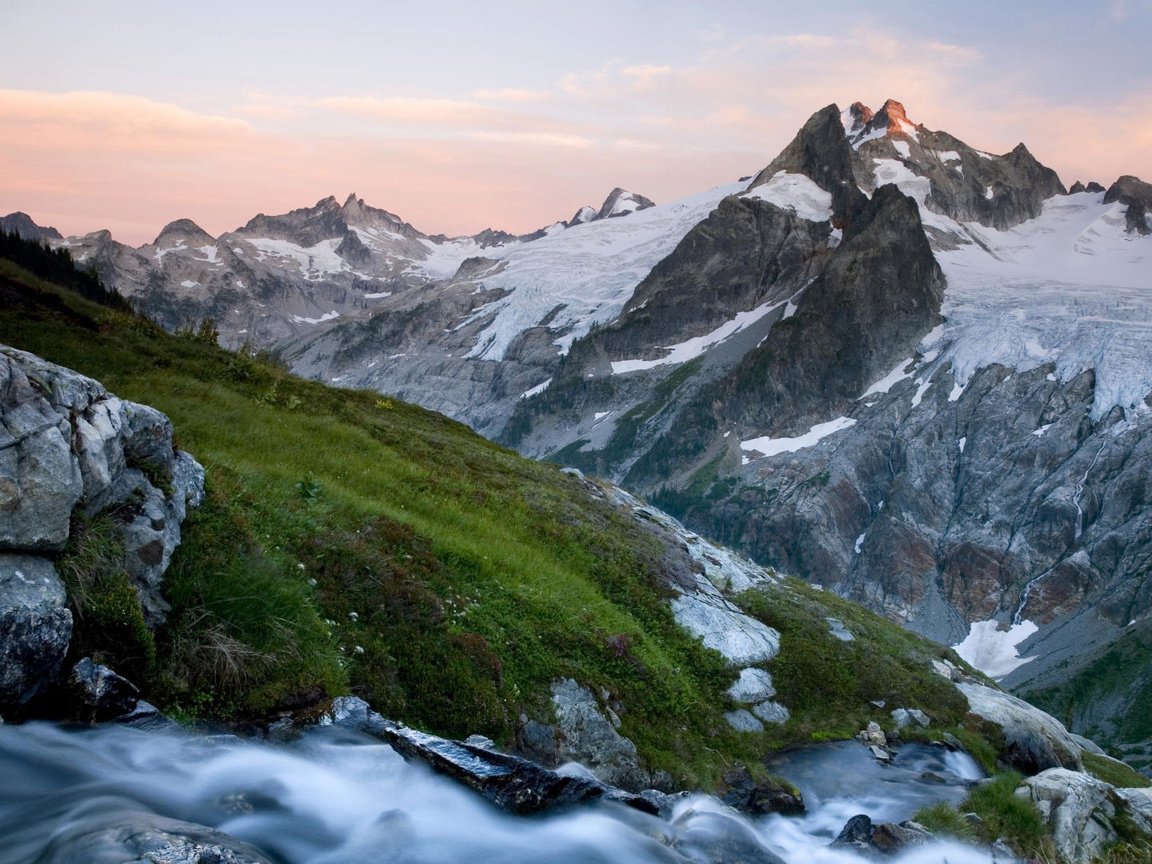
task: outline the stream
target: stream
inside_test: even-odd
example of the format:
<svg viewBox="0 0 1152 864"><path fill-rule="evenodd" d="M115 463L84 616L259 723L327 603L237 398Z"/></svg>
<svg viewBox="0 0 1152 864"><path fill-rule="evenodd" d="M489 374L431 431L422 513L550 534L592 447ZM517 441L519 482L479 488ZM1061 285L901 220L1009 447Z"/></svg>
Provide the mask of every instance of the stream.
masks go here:
<svg viewBox="0 0 1152 864"><path fill-rule="evenodd" d="M528 864L547 862L645 864L649 862L755 862L775 860L764 849L791 864L858 864L865 859L827 846L850 816L866 812L877 822L907 819L925 801L962 799L965 781L980 775L968 757L919 744L901 748L893 766L880 766L854 741L784 754L772 768L801 786L810 809L805 817L746 819L705 795L683 799L668 821L618 805L598 804L537 817L508 816L461 786L406 761L378 740L332 729L310 731L293 744L269 744L235 738L112 726L81 730L31 722L0 727L0 864L112 864L128 860L114 839L176 819L211 827L252 845L271 861L287 864ZM954 842L919 847L891 860L904 864L989 864L989 854ZM155 854L141 860L165 862L164 854Z"/></svg>

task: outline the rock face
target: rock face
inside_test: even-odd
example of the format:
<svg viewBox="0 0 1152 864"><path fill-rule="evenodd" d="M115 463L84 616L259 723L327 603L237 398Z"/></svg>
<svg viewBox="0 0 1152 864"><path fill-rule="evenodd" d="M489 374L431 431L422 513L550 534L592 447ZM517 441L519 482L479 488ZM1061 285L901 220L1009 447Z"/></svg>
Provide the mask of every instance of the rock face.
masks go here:
<svg viewBox="0 0 1152 864"><path fill-rule="evenodd" d="M612 708L602 712L594 694L571 679L562 679L552 684L553 701L559 738L558 758L561 762L576 761L588 767L605 783L634 791L638 791L651 786L650 778L640 769L635 744L615 731L620 719L610 714L617 722L611 722L605 714Z"/></svg>
<svg viewBox="0 0 1152 864"><path fill-rule="evenodd" d="M157 410L117 398L93 380L23 352L0 346L0 552L4 563L0 601L6 610L4 650L13 663L5 665L5 688L0 703L22 704L55 675L70 637L71 617L64 605L64 592L51 561L38 556L62 551L68 541L72 517L113 513L123 544L123 566L136 590L148 623L159 624L167 607L161 593L162 576L180 539L180 527L189 507L198 504L203 494L203 470L190 455L173 449L171 423Z"/></svg>
<svg viewBox="0 0 1152 864"><path fill-rule="evenodd" d="M1101 855L1106 845L1118 839L1113 823L1118 811L1111 798L1115 790L1108 784L1088 775L1062 768L1052 768L1025 780L1015 793L1032 801L1051 830L1055 848L1061 859L1068 864L1085 864Z"/></svg>
<svg viewBox="0 0 1152 864"><path fill-rule="evenodd" d="M1031 705L1009 694L976 683L959 683L958 687L968 699L973 713L1001 728L1005 745L999 757L1027 776L1058 768L1075 772L1083 769L1080 757L1081 748L1058 720Z"/></svg>
<svg viewBox="0 0 1152 864"><path fill-rule="evenodd" d="M64 586L50 560L31 555L0 553L0 705L22 704L36 695L59 674L72 634L72 615L67 607Z"/></svg>

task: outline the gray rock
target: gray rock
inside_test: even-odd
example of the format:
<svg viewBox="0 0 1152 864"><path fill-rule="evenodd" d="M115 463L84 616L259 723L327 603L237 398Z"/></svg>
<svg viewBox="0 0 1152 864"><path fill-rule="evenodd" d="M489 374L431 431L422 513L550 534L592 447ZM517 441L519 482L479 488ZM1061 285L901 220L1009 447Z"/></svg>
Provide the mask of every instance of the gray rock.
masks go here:
<svg viewBox="0 0 1152 864"><path fill-rule="evenodd" d="M959 683L958 687L968 700L971 711L1001 728L1005 746L999 757L1026 775L1032 775L1054 768L1082 770L1080 755L1081 749L1061 723L1050 715L1016 697L983 685L972 683Z"/></svg>
<svg viewBox="0 0 1152 864"><path fill-rule="evenodd" d="M1152 788L1142 787L1144 788L1115 788L1115 793L1124 803L1127 816L1141 832L1152 837Z"/></svg>
<svg viewBox="0 0 1152 864"><path fill-rule="evenodd" d="M20 705L28 701L56 679L66 654L72 631L72 615L67 607L64 586L51 561L33 556L0 553L0 705Z"/></svg>
<svg viewBox="0 0 1152 864"><path fill-rule="evenodd" d="M744 668L740 673L738 680L726 691L729 698L738 703L747 704L772 699L776 694L770 673L762 669L756 668Z"/></svg>
<svg viewBox="0 0 1152 864"><path fill-rule="evenodd" d="M1015 794L1032 801L1051 830L1054 846L1061 859L1069 864L1086 864L1101 854L1106 846L1118 838L1113 823L1117 812L1110 799L1112 786L1086 774L1061 768L1052 768L1025 780Z"/></svg>
<svg viewBox="0 0 1152 864"><path fill-rule="evenodd" d="M834 637L841 641L848 642L854 641L855 637L846 627L843 622L836 618L832 617L824 619L828 625L829 633Z"/></svg>
<svg viewBox="0 0 1152 864"><path fill-rule="evenodd" d="M74 665L68 683L73 693L79 697L79 702L87 708L88 719L98 722L113 720L134 714L140 701L140 692L136 686L106 666L96 663L90 658L83 658Z"/></svg>
<svg viewBox="0 0 1152 864"><path fill-rule="evenodd" d="M728 723L736 732L760 733L764 731L764 723L749 711L745 709L738 709L724 714L725 718Z"/></svg>
<svg viewBox="0 0 1152 864"><path fill-rule="evenodd" d="M91 518L113 507L119 511L124 552L123 565L137 590L147 623L158 626L167 609L161 590L163 575L180 540L180 526L189 508L203 500L204 470L190 455L174 451L171 422L156 409L119 399L94 380L27 353L0 347L0 496L0 547L23 550L62 549L68 537L70 519L74 509Z"/></svg>
<svg viewBox="0 0 1152 864"><path fill-rule="evenodd" d="M771 701L767 701L756 704L752 708L752 713L758 718L766 723L780 725L786 723L790 718L790 712L787 707L777 702Z"/></svg>
<svg viewBox="0 0 1152 864"><path fill-rule="evenodd" d="M564 678L554 682L551 689L559 736L558 757L561 761L576 761L591 769L603 782L633 791L645 788L648 784L646 774L639 767L636 748L632 741L620 735L601 710L595 696L572 679Z"/></svg>
<svg viewBox="0 0 1152 864"><path fill-rule="evenodd" d="M272 864L272 860L255 847L208 827L141 811L133 813L118 808L110 821L107 815L96 810L96 804L107 804L110 798L97 798L88 805L95 815L76 820L55 835L37 860L46 864L74 864L81 861L87 864Z"/></svg>
<svg viewBox="0 0 1152 864"><path fill-rule="evenodd" d="M921 728L926 728L931 725L931 720L924 712L919 709L914 709L898 708L891 711L891 716L895 724L897 729L903 729L914 723Z"/></svg>
<svg viewBox="0 0 1152 864"><path fill-rule="evenodd" d="M29 364L32 355L0 348L0 549L35 551L61 550L67 542L71 515L83 492L83 483L78 460L71 448L72 431L67 417L50 402L52 380L36 374L41 367Z"/></svg>

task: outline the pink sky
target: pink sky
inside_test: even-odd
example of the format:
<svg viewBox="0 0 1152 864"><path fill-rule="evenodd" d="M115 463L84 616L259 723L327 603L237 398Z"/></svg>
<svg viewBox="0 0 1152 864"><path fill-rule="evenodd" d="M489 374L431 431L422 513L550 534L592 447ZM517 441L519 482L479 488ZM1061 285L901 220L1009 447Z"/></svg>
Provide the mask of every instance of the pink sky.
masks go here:
<svg viewBox="0 0 1152 864"><path fill-rule="evenodd" d="M403 81L365 81L366 72L279 86L273 78L229 82L223 68L199 96L192 82L124 86L110 72L20 76L0 64L0 214L19 209L69 235L108 227L117 239L136 245L149 241L172 219L190 217L214 235L234 229L259 212L279 213L353 191L373 205L393 211L427 233L466 234L489 226L522 233L570 216L581 204L598 204L616 184L663 202L758 171L783 147L809 114L831 102L902 100L913 120L951 132L979 149L1004 153L1021 140L1068 184L1079 179L1109 183L1124 172L1152 179L1152 83L1146 78L1100 93L1038 85L1021 72L1001 67L990 45L862 25L850 30L738 33L717 27L683 34L663 57L647 46L613 57L532 70L510 67L484 76L482 64L444 78L417 75ZM1145 12L1114 3L1107 14L1120 22ZM56 89L26 86L47 79Z"/></svg>

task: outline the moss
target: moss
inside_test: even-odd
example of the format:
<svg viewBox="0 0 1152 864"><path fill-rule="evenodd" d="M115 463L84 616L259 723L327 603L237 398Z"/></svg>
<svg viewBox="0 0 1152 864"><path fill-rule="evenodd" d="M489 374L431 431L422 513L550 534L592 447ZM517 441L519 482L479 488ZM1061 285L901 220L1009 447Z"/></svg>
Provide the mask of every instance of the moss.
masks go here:
<svg viewBox="0 0 1152 864"><path fill-rule="evenodd" d="M1086 751L1081 754L1085 769L1095 777L1118 788L1146 788L1152 786L1152 782L1134 769L1120 761Z"/></svg>
<svg viewBox="0 0 1152 864"><path fill-rule="evenodd" d="M980 837L989 843L1003 837L1013 849L1027 856L1048 860L1054 857L1047 829L1041 816L1030 800L1014 794L1024 778L1018 772L1006 772L994 776L973 789L960 809L974 813L979 817L978 830Z"/></svg>
<svg viewBox="0 0 1152 864"><path fill-rule="evenodd" d="M58 562L58 567L65 584L75 624L69 654L75 659L88 655L138 680L152 673L156 659L156 648L153 636L145 622L137 594L123 565L124 550L118 521L114 513L105 513L91 519L76 517L72 522L68 546Z"/></svg>

